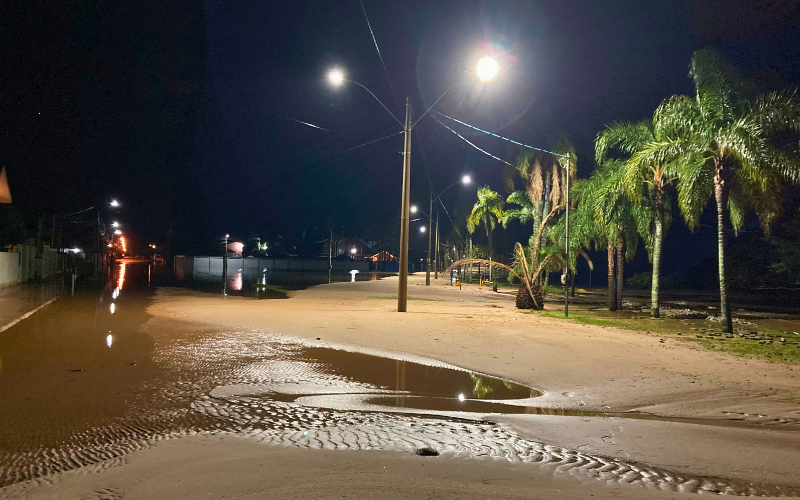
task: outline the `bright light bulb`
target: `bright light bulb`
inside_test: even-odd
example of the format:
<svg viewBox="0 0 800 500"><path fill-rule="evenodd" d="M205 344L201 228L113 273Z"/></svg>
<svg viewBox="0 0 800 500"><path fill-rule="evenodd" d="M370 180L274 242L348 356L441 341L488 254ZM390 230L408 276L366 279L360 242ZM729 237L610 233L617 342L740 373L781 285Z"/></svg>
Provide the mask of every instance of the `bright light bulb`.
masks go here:
<svg viewBox="0 0 800 500"><path fill-rule="evenodd" d="M471 177L468 175L464 175L462 178L462 183L466 185L471 183Z"/></svg>
<svg viewBox="0 0 800 500"><path fill-rule="evenodd" d="M411 214L412 213L416 213L417 211L417 206L414 205L410 207Z"/></svg>
<svg viewBox="0 0 800 500"><path fill-rule="evenodd" d="M114 207L118 207L120 205L118 201L117 200L113 200L110 202L110 206Z"/></svg>
<svg viewBox="0 0 800 500"><path fill-rule="evenodd" d="M119 235L123 234L122 233L121 230L118 229L114 231L114 234Z"/></svg>
<svg viewBox="0 0 800 500"><path fill-rule="evenodd" d="M459 394L458 397L459 401L465 401L465 397L464 394Z"/></svg>
<svg viewBox="0 0 800 500"><path fill-rule="evenodd" d="M113 222L112 225L112 227L118 228L121 225L117 222Z"/></svg>
<svg viewBox="0 0 800 500"><path fill-rule="evenodd" d="M477 73L480 79L484 81L488 81L496 76L499 70L499 67L497 63L493 58L489 57L484 57L478 62L477 67Z"/></svg>
<svg viewBox="0 0 800 500"><path fill-rule="evenodd" d="M426 227L425 226L421 226L420 228L420 232L425 233L426 229Z"/></svg>
<svg viewBox="0 0 800 500"><path fill-rule="evenodd" d="M344 80L344 73L338 69L334 69L328 73L328 77L329 81L335 85L340 85Z"/></svg>

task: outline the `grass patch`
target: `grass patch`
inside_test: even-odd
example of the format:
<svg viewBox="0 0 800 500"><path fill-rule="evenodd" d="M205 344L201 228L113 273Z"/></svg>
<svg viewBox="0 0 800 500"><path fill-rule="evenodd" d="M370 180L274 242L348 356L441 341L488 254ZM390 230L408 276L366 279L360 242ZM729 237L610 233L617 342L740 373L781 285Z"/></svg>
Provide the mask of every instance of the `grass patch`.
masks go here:
<svg viewBox="0 0 800 500"><path fill-rule="evenodd" d="M800 364L800 336L767 328L749 325L734 325L734 330L741 329L748 333L755 332L756 339L744 338L738 333L731 335L721 334L719 324L704 320L687 320L668 318L652 319L644 313L626 311L616 312L599 309L570 310L569 318L564 318L563 311L530 311L529 313L541 316L560 319L577 323L608 327L615 327L658 336L667 339L690 343L706 349L730 354L740 357L753 357L776 363L793 364Z"/></svg>
<svg viewBox="0 0 800 500"><path fill-rule="evenodd" d="M444 300L438 299L427 298L413 297L407 297L407 300L422 301L440 302L444 302ZM374 298L379 299L392 300L396 300L399 298L396 296L374 296Z"/></svg>

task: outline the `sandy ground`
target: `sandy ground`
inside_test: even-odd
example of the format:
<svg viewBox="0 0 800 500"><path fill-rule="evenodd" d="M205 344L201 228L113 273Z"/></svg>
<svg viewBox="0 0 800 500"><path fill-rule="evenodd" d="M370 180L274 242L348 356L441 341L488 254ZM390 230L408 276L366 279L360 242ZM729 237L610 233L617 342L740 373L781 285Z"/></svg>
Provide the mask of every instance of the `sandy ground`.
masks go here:
<svg viewBox="0 0 800 500"><path fill-rule="evenodd" d="M79 498L83 500L118 499L166 499L209 498L213 499L352 498L404 499L409 498L444 499L467 498L542 499L575 498L612 499L636 499L645 494L652 499L673 499L687 496L627 486L604 486L595 481L587 484L570 477L554 478L520 464L471 460L446 459L378 451L340 451L296 449L259 445L237 438L192 437L163 443L155 448L135 453L126 458L125 465L104 470L98 474L96 469L84 468L61 474L57 483L19 484L6 489L7 498L52 499Z"/></svg>
<svg viewBox="0 0 800 500"><path fill-rule="evenodd" d="M234 297L223 298L179 289L162 289L148 310L155 318L198 322L226 328L256 330L382 350L411 353L524 383L545 392L537 404L543 407L617 411L640 410L675 419L670 421L540 415L511 415L486 417L512 427L523 437L576 450L661 466L678 472L800 487L800 431L800 383L797 368L705 351L670 340L662 344L657 336L610 328L580 325L520 312L513 308L513 297L471 287L460 290L438 284L425 288L424 277L411 277L409 290L410 300L407 314L396 313L396 279L326 285L292 293L290 299L260 301ZM258 445L235 438L194 437L169 441L125 457L122 464L94 475L89 467L59 475L55 482L22 483L1 491L0 497L65 498L333 498L348 496L359 498L651 498L682 496L631 487L607 487L595 480L585 482L517 464L372 451L353 452L308 450ZM724 420L737 417L738 425Z"/></svg>

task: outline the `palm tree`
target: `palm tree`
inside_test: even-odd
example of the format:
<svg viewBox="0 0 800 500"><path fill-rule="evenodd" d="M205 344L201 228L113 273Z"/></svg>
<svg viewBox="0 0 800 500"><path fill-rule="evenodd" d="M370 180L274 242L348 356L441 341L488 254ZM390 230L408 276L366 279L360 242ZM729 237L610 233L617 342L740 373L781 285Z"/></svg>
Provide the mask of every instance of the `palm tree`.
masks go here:
<svg viewBox="0 0 800 500"><path fill-rule="evenodd" d="M764 227L768 228L780 205L776 196L783 181L800 182L800 168L797 158L775 147L770 140L776 133L785 130L800 132L800 102L794 92L773 92L748 99L732 75L732 71L715 52L704 48L693 55L690 75L694 80L696 97L674 96L660 105L655 119L663 130L663 138L648 143L631 157L632 164L657 165L674 161L678 177L678 201L681 212L690 228L696 227L709 198L715 198L717 210L718 265L720 288L720 312L724 332L732 332L732 321L725 277L724 229L728 218L736 231L742 226L747 205L756 210Z"/></svg>
<svg viewBox="0 0 800 500"><path fill-rule="evenodd" d="M623 183L625 172L625 162L621 161L607 160L594 172L592 177L596 177L594 187L596 191L592 200L595 220L605 236L609 261L609 296L614 295L614 301L609 297L609 310L622 309L622 300L624 285L624 261L634 258L639 233L647 235L651 217L647 206L635 206L626 195ZM612 275L611 264L616 253L616 279ZM616 290L612 291L612 282L616 283Z"/></svg>
<svg viewBox="0 0 800 500"><path fill-rule="evenodd" d="M641 234L649 251L652 265L651 302L651 317L658 318L660 314L660 302L659 295L663 239L671 223L671 210L667 210L670 192L676 181L674 164L664 161L654 164L632 161L624 163L623 185L628 196L636 206L649 205L652 214L651 229ZM609 149L615 149L627 155L632 155L645 148L648 144L662 141L667 139L655 115L652 120L636 122L612 122L598 134L595 144L596 160L599 164L606 160Z"/></svg>
<svg viewBox="0 0 800 500"><path fill-rule="evenodd" d="M489 260L493 260L493 247L492 234L495 226L498 222L503 220L503 214L504 200L499 194L486 186L478 189L477 194L478 200L475 204L467 220L467 229L472 234L478 225L484 225L487 234L489 250ZM496 285L492 276L492 268L490 264L489 271L494 290L496 291Z"/></svg>

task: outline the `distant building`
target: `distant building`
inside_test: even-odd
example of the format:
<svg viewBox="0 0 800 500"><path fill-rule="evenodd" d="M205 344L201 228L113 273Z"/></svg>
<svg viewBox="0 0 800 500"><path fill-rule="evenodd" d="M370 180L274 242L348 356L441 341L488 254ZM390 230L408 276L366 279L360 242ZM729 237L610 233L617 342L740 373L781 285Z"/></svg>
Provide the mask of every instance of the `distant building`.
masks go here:
<svg viewBox="0 0 800 500"><path fill-rule="evenodd" d="M370 259L375 252L372 247L367 243L372 243L360 239L352 238L343 238L337 242L336 256L340 256L345 255L356 260L361 260Z"/></svg>

